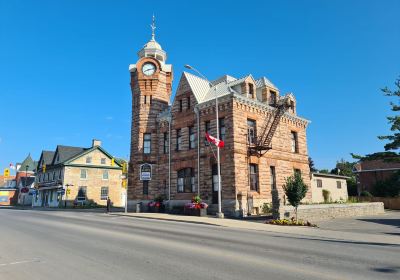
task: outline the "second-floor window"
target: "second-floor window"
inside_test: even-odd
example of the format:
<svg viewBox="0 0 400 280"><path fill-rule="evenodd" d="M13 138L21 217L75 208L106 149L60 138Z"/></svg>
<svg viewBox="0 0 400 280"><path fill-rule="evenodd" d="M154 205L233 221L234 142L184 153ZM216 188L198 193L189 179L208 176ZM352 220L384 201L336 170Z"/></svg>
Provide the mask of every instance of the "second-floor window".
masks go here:
<svg viewBox="0 0 400 280"><path fill-rule="evenodd" d="M81 169L80 172L80 178L83 179L87 179L87 170L85 169Z"/></svg>
<svg viewBox="0 0 400 280"><path fill-rule="evenodd" d="M256 122L255 120L247 119L247 123L248 137L248 143L251 144L256 144L256 135L257 137L256 130Z"/></svg>
<svg viewBox="0 0 400 280"><path fill-rule="evenodd" d="M86 157L86 163L88 164L92 163L92 157Z"/></svg>
<svg viewBox="0 0 400 280"><path fill-rule="evenodd" d="M103 172L102 179L104 180L108 180L109 179L109 175L108 170L104 170Z"/></svg>
<svg viewBox="0 0 400 280"><path fill-rule="evenodd" d="M187 110L191 109L190 108L190 97L191 96L187 97Z"/></svg>
<svg viewBox="0 0 400 280"><path fill-rule="evenodd" d="M179 112L182 112L183 110L183 100L181 100L183 99L179 100Z"/></svg>
<svg viewBox="0 0 400 280"><path fill-rule="evenodd" d="M164 136L163 143L163 148L164 154L167 154L169 150L169 144L168 133L166 132L162 135Z"/></svg>
<svg viewBox="0 0 400 280"><path fill-rule="evenodd" d="M101 164L106 164L106 158L101 158Z"/></svg>
<svg viewBox="0 0 400 280"><path fill-rule="evenodd" d="M205 131L206 133L210 133L210 128L211 124L210 126L210 121L207 121L203 124L205 124ZM209 144L209 143L206 137L205 138L205 145L208 146Z"/></svg>
<svg viewBox="0 0 400 280"><path fill-rule="evenodd" d="M225 119L223 118L219 118L219 138L223 141L225 141L226 130L225 123Z"/></svg>
<svg viewBox="0 0 400 280"><path fill-rule="evenodd" d="M192 125L190 128L189 126L189 149L194 149L196 145L196 139L195 135L194 128Z"/></svg>
<svg viewBox="0 0 400 280"><path fill-rule="evenodd" d="M177 129L176 132L176 150L178 151L182 150L182 134L181 129Z"/></svg>
<svg viewBox="0 0 400 280"><path fill-rule="evenodd" d="M149 133L144 133L143 136L143 153L146 154L150 154L151 152L151 134Z"/></svg>
<svg viewBox="0 0 400 280"><path fill-rule="evenodd" d="M297 132L292 131L291 134L291 150L293 153L297 153L299 152L298 149L298 136Z"/></svg>

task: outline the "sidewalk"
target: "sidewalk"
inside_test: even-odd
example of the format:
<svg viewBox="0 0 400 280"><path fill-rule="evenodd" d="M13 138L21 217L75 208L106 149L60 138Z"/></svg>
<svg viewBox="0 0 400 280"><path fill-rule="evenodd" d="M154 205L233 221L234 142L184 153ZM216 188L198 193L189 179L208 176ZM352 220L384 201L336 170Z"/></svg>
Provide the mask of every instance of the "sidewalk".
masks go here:
<svg viewBox="0 0 400 280"><path fill-rule="evenodd" d="M290 226L279 226L234 219L224 218L226 219L219 219L212 216L202 217L178 215L159 213L112 213L109 215L122 216L143 219L147 219L163 221L179 222L205 225L226 227L231 228L245 230L251 230L262 231L271 233L290 234L300 235L306 238L319 239L338 241L338 240L371 245L391 245L400 246L400 240L397 236L382 234L373 234L356 232L340 231L339 229L335 230L329 230L317 228Z"/></svg>

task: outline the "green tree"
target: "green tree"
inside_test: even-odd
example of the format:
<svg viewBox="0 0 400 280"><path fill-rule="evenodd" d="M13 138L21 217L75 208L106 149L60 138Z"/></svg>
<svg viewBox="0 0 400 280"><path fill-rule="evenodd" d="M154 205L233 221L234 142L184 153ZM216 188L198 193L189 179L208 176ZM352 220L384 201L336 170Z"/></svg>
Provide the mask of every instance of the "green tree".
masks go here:
<svg viewBox="0 0 400 280"><path fill-rule="evenodd" d="M310 172L318 172L318 169L315 168L315 165L313 160L310 156L308 159L309 163Z"/></svg>
<svg viewBox="0 0 400 280"><path fill-rule="evenodd" d="M331 174L335 174L348 177L350 178L346 180L348 193L349 196L357 196L358 194L357 189L357 185L355 175L353 172L353 167L354 169L355 162L350 162L343 159L342 159L336 163L336 167L335 168L331 170Z"/></svg>
<svg viewBox="0 0 400 280"><path fill-rule="evenodd" d="M295 173L294 175L287 178L283 187L284 191L289 202L295 209L296 221L297 223L298 217L298 207L301 201L305 196L307 192L308 188L306 184L304 182L302 178L300 173Z"/></svg>
<svg viewBox="0 0 400 280"><path fill-rule="evenodd" d="M390 130L394 133L392 135L378 136L379 139L384 140L390 141L384 147L386 151L395 150L400 149L400 116L398 113L400 109L399 100L396 103L392 102L390 103L392 112L393 111L396 115L387 117L388 121L391 126ZM395 83L396 89L392 90L387 87L381 90L385 96L394 97L400 99L400 77L396 79Z"/></svg>
<svg viewBox="0 0 400 280"><path fill-rule="evenodd" d="M320 172L318 173L328 174L331 172L327 169L322 169L318 171Z"/></svg>

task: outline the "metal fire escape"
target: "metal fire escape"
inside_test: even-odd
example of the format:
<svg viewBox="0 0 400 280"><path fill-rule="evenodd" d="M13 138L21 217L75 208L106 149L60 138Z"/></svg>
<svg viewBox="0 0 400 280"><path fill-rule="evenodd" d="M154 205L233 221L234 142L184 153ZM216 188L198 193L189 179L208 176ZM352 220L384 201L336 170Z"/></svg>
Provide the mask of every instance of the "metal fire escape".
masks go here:
<svg viewBox="0 0 400 280"><path fill-rule="evenodd" d="M255 155L259 157L265 154L268 150L272 149L272 139L275 133L280 122L281 118L285 113L291 106L289 96L284 96L286 97L281 98L276 102L269 105L276 108L273 112L271 117L267 117L264 122L262 127L261 134L257 135L252 143L249 142L249 147L248 152L249 150L250 155Z"/></svg>

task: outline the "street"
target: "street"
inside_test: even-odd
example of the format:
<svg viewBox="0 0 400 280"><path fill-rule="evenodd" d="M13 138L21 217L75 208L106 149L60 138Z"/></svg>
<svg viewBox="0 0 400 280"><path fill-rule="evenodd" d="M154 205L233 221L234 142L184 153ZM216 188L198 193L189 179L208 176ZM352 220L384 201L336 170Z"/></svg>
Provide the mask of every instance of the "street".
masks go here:
<svg viewBox="0 0 400 280"><path fill-rule="evenodd" d="M338 239L312 238L310 236L230 228L212 225L182 222L151 220L92 212L20 210L0 208L0 280L28 279L33 280L63 279L234 279L400 279L400 246L395 244L357 242Z"/></svg>

